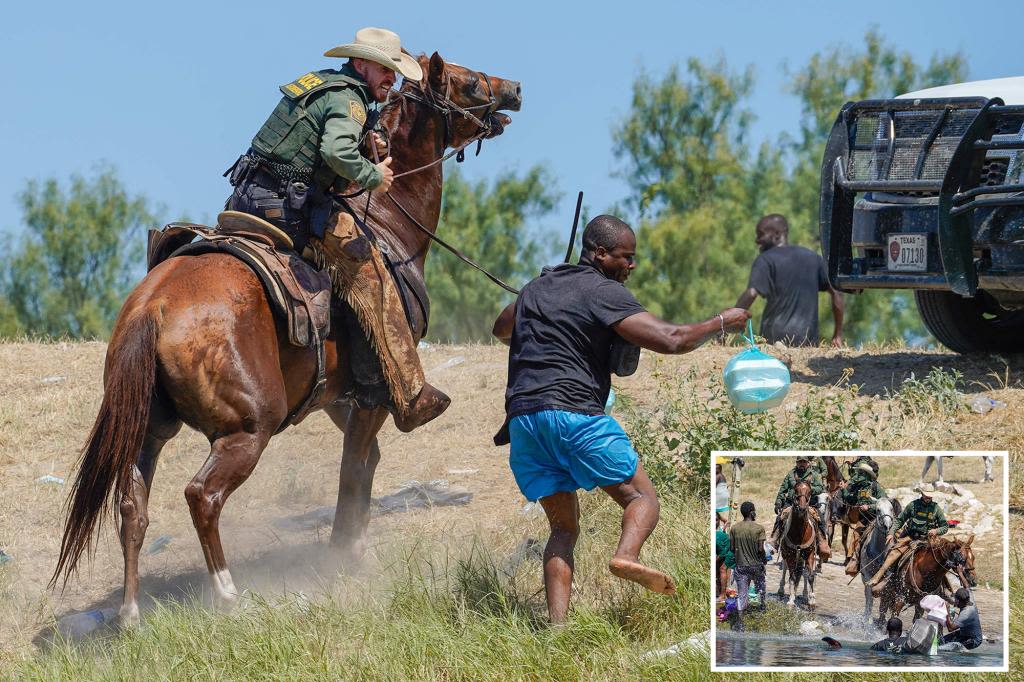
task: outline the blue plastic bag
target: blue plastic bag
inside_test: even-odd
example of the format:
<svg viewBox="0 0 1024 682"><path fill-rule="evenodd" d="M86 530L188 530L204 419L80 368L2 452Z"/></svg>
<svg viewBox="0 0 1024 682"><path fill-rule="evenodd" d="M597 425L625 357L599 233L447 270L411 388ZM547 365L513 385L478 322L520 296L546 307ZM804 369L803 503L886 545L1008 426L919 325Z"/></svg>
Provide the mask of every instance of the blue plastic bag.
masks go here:
<svg viewBox="0 0 1024 682"><path fill-rule="evenodd" d="M779 360L759 350L754 342L752 323L748 320L747 340L748 348L734 356L725 367L723 376L728 398L735 408L745 414L759 413L779 405L787 395L790 385L790 376L788 368Z"/></svg>

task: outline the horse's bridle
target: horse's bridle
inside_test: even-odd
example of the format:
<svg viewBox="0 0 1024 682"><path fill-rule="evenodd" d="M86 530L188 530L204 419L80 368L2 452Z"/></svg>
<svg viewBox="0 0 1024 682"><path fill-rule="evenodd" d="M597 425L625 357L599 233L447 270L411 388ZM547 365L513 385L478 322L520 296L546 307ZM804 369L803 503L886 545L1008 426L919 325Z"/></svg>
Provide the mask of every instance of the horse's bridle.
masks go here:
<svg viewBox="0 0 1024 682"><path fill-rule="evenodd" d="M937 564L950 571L955 572L962 584L976 584L976 579L969 582L966 574L967 562L962 552L963 546L958 544L954 546L951 552L943 552L944 555L942 559L936 554L936 547L933 545L930 546L931 553Z"/></svg>
<svg viewBox="0 0 1024 682"><path fill-rule="evenodd" d="M486 86L488 98L487 103L465 107L456 104L451 98L451 74L445 74L445 93L439 93L431 87L424 88L418 83L410 83L410 90L401 90L397 91L401 97L422 103L441 114L444 122L444 149L452 146L453 131L454 123L452 119L454 114L460 114L462 118L471 122L477 127L477 131L468 142L458 148L457 152L458 156L457 161L461 162L464 158L464 149L474 141L478 143L477 154L479 154L483 139L494 137L502 132L503 126L491 116L497 111L498 103L487 75L481 71L472 71ZM472 112L480 109L485 110L479 117ZM410 174L413 170L402 174Z"/></svg>
<svg viewBox="0 0 1024 682"><path fill-rule="evenodd" d="M488 103L463 107L451 100L451 75L446 73L444 94L439 94L429 87L424 88L418 83L408 82L411 89L417 90L419 94L404 90L395 91L402 99L416 101L441 114L445 129L444 150L451 145L453 124L451 120L453 113L458 113L475 124L478 130L469 140L433 161L413 169L394 174L393 179L417 173L442 163L455 155L460 163L464 160L464 149L477 141L477 156L481 152L482 141L501 134L504 126L495 116L499 104L486 73L470 70L487 85ZM389 191L386 196L412 224L429 238L478 271L503 289L518 296L520 292L484 268L421 224ZM367 190L363 188L352 194L339 196L340 199L351 199L363 193ZM481 119L471 112L479 109L485 109ZM368 215L370 196L368 195L364 219ZM385 133L386 143L390 149L390 137ZM370 133L367 129L360 142Z"/></svg>

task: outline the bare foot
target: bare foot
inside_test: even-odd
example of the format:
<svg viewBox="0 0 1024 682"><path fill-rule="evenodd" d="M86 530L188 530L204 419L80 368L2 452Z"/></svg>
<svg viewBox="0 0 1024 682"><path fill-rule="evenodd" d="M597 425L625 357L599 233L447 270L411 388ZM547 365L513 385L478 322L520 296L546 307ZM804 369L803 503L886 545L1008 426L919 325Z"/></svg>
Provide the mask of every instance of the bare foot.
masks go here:
<svg viewBox="0 0 1024 682"><path fill-rule="evenodd" d="M676 594L677 590L674 580L668 575L660 571L651 568L637 562L622 558L616 557L609 562L609 571L617 577L637 583L653 592L670 595Z"/></svg>

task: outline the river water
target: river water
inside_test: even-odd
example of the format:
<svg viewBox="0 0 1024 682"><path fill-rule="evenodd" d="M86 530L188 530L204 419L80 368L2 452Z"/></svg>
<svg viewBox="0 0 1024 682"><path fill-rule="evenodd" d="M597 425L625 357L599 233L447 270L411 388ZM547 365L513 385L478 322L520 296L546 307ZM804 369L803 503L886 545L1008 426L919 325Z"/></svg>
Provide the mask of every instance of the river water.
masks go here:
<svg viewBox="0 0 1024 682"><path fill-rule="evenodd" d="M998 643L984 643L976 649L963 653L941 652L934 656L894 654L870 651L871 641L849 641L837 636L844 648L830 651L819 638L758 633L739 633L718 629L715 645L716 664L720 666L755 666L778 667L809 666L822 667L874 666L885 667L909 666L996 667L1003 665L1003 645Z"/></svg>

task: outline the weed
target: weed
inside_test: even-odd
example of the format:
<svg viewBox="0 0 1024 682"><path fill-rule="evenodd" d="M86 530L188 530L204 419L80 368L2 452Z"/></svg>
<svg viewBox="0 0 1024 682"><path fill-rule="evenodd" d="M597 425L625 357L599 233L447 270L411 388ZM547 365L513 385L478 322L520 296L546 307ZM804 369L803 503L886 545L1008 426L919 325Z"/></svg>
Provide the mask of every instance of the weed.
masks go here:
<svg viewBox="0 0 1024 682"><path fill-rule="evenodd" d="M893 393L886 389L886 397L896 405L905 416L935 413L946 415L954 415L964 410L964 397L959 388L962 382L962 373L954 368L947 371L940 367L933 367L929 373L923 380L918 380L912 372L897 391Z"/></svg>
<svg viewBox="0 0 1024 682"><path fill-rule="evenodd" d="M658 381L657 411L642 411L625 395L626 427L652 481L660 491L675 490L697 495L706 500L710 486L710 459L712 451L741 450L845 450L861 447L865 441L863 430L873 435L871 427L862 425L864 408L856 402L857 385L837 386L827 392L811 390L804 401L796 405L793 418L781 420L772 412L747 415L736 410L728 401L723 384L717 376L710 377L699 392L695 387L696 369L691 369L681 382L674 382L663 374L655 374Z"/></svg>

